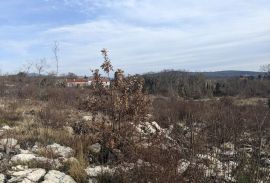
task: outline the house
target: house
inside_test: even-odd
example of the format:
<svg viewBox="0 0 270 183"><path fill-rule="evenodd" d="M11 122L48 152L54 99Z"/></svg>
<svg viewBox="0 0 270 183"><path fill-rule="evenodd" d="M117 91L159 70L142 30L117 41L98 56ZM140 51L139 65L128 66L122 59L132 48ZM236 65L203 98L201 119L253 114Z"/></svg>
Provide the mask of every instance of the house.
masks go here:
<svg viewBox="0 0 270 183"><path fill-rule="evenodd" d="M77 78L75 79L68 79L66 80L67 86L68 87L81 87L90 86L88 80L83 78Z"/></svg>
<svg viewBox="0 0 270 183"><path fill-rule="evenodd" d="M110 80L108 78L102 77L104 78L101 78L102 85L105 87L109 87L110 85Z"/></svg>
<svg viewBox="0 0 270 183"><path fill-rule="evenodd" d="M66 80L67 86L68 87L85 87L90 86L94 84L94 80L91 76L90 78L80 78L68 79ZM106 87L110 86L110 80L108 78L102 77L101 76L101 81L103 86Z"/></svg>

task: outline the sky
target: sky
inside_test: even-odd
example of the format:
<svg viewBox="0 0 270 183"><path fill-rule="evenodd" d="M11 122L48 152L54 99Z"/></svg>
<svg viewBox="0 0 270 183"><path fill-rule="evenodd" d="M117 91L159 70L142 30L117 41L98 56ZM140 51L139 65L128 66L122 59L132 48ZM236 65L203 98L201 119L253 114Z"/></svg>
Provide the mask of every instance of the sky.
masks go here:
<svg viewBox="0 0 270 183"><path fill-rule="evenodd" d="M7 0L0 2L0 67L1 73L14 73L24 70L29 63L37 64L42 58L47 60L46 72L56 71L56 66L52 51L55 40L59 43L59 69L61 74L71 72L81 75L90 74L90 69L98 68L103 60L100 52L101 48L107 48L114 68L120 68L131 74L142 73L167 69L197 71L242 70L258 71L261 65L270 64L270 0L264 0ZM34 66L31 71L35 72Z"/></svg>

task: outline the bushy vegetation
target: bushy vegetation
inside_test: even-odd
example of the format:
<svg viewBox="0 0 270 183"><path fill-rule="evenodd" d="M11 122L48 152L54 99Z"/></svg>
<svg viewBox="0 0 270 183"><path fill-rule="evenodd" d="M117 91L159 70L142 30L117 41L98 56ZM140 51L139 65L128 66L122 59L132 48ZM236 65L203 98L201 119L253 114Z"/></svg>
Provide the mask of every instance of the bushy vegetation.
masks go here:
<svg viewBox="0 0 270 183"><path fill-rule="evenodd" d="M114 167L114 173L105 172L97 176L96 180L101 183L114 182L238 182L250 182L269 181L270 177L266 170L268 165L261 161L270 157L270 117L269 113L270 99L264 98L269 96L269 80L242 80L238 78L217 80L210 80L201 75L190 75L184 72L164 72L159 74L140 76L125 76L123 71L119 69L115 71L108 56L108 52L104 49L102 53L104 60L100 70L93 70L94 85L90 88L67 88L62 82L65 78L53 76L43 76L31 77L23 74L1 77L0 88L1 101L4 105L0 107L0 127L5 125L16 126L10 133L0 135L0 137L11 137L19 140L22 148L28 149L37 144L44 146L54 143L62 144L74 148L76 161L66 162L61 170L70 175L78 182L84 183L89 181L85 169L90 165ZM101 82L102 74L111 77L111 83L109 87L104 87ZM39 152L42 156L53 159L56 155L49 151ZM31 167L45 167L46 171L52 167L47 164L31 164ZM94 144L100 145L100 152L96 152L90 147ZM179 169L179 163L189 164L185 170ZM221 174L221 169L221 165L225 173ZM232 168L226 169L228 163ZM245 98L258 96L261 98ZM4 167L2 171L6 171L8 167ZM84 116L90 118L85 121Z"/></svg>
<svg viewBox="0 0 270 183"><path fill-rule="evenodd" d="M264 77L260 76L256 77L241 77L227 78L208 78L201 74L194 74L183 71L162 71L164 72L143 75L145 82L145 90L150 94L156 95L171 96L176 96L195 99L202 98L216 97L225 96L231 96L254 97L269 97L270 93L270 81L267 75Z"/></svg>

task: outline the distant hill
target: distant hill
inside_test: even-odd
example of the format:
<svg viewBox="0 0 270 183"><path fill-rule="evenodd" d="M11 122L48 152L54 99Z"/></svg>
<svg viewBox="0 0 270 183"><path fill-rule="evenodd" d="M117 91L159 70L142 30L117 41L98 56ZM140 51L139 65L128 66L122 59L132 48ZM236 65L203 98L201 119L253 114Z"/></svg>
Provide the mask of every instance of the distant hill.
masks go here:
<svg viewBox="0 0 270 183"><path fill-rule="evenodd" d="M231 77L248 76L255 76L255 77L259 75L261 75L264 73L262 72L246 71L237 71L229 70L227 71L223 71L207 72L194 72L192 73L198 74L202 74L209 78L227 78Z"/></svg>
<svg viewBox="0 0 270 183"><path fill-rule="evenodd" d="M193 72L183 71L165 70L167 71L156 72L152 72L144 74L142 75L150 75L155 76L153 75L158 75L162 74L162 75L167 73L168 74L173 73L178 75L179 74L184 73L182 72L187 73L193 75L201 74L208 78L227 78L234 77L247 76L251 76L258 77L256 76L265 74L263 72L245 71L237 71L231 70L223 71L205 72Z"/></svg>

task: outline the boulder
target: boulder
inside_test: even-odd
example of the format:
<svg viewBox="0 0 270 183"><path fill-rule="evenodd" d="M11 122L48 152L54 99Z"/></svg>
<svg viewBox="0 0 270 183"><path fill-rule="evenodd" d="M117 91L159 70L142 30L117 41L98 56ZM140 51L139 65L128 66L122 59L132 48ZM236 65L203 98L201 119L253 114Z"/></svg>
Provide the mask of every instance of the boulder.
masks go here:
<svg viewBox="0 0 270 183"><path fill-rule="evenodd" d="M31 154L20 154L16 155L11 158L11 162L16 164L21 163L28 163L34 160L35 160L36 156L37 155Z"/></svg>
<svg viewBox="0 0 270 183"><path fill-rule="evenodd" d="M11 130L12 128L7 125L6 125L2 127L2 130Z"/></svg>
<svg viewBox="0 0 270 183"><path fill-rule="evenodd" d="M188 168L190 164L190 162L186 160L182 159L183 160L179 160L177 168L177 172L180 174L183 174Z"/></svg>
<svg viewBox="0 0 270 183"><path fill-rule="evenodd" d="M11 148L16 146L18 141L16 139L10 138L6 138L8 139L1 139L0 141L0 145L4 145L3 146Z"/></svg>
<svg viewBox="0 0 270 183"><path fill-rule="evenodd" d="M53 170L51 170L45 175L44 180L42 183L76 183L75 181L71 176L67 175L66 174L59 171Z"/></svg>
<svg viewBox="0 0 270 183"><path fill-rule="evenodd" d="M0 174L0 183L5 183L6 177L4 174Z"/></svg>
<svg viewBox="0 0 270 183"><path fill-rule="evenodd" d="M83 120L86 121L92 121L93 117L91 116L83 116Z"/></svg>
<svg viewBox="0 0 270 183"><path fill-rule="evenodd" d="M10 181L9 179L8 182L9 183L15 183L19 182L28 183L33 183L37 182L42 179L46 172L44 169L39 169L39 168L37 169L29 169L21 171L16 171L18 172L12 171L14 172L9 172L9 174L11 177Z"/></svg>
<svg viewBox="0 0 270 183"><path fill-rule="evenodd" d="M48 147L46 148L51 151L56 155L66 158L72 157L74 154L74 152L72 148L64 146L62 146L56 143L55 143L51 145L46 146Z"/></svg>
<svg viewBox="0 0 270 183"><path fill-rule="evenodd" d="M13 166L11 169L14 171L22 171L28 169L28 166L18 165L17 166Z"/></svg>
<svg viewBox="0 0 270 183"><path fill-rule="evenodd" d="M85 169L86 172L89 177L97 177L99 174L106 173L112 174L116 171L115 170L110 168L106 166L96 166L94 167L89 167Z"/></svg>

